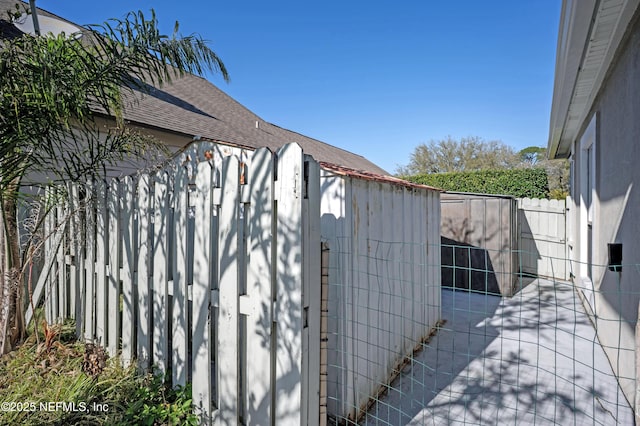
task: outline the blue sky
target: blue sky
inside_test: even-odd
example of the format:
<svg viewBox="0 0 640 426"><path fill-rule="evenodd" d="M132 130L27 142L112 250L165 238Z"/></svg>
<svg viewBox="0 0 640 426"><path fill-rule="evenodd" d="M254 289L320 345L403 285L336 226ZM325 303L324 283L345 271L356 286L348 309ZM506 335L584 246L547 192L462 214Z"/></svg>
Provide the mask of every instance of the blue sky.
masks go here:
<svg viewBox="0 0 640 426"><path fill-rule="evenodd" d="M135 1L113 0L101 2L70 0L37 0L38 6L80 24L99 23L111 17L121 17L130 10L155 11L162 26L169 33L177 19L183 34L199 33L208 41L230 71L231 81L228 85L217 75L208 76L211 81L266 121L363 155L390 172L407 163L415 145L450 136L454 137L477 136L489 140L498 139L517 149L547 143L557 36L561 0L489 1L344 1L326 0L322 2L290 1Z"/></svg>

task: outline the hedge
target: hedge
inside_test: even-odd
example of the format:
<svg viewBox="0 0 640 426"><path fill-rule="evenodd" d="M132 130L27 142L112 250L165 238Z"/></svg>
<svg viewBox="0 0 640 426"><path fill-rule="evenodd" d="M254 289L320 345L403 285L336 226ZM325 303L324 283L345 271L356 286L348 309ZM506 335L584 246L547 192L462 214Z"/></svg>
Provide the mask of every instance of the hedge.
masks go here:
<svg viewBox="0 0 640 426"><path fill-rule="evenodd" d="M470 172L445 173L437 174L426 174L402 177L409 181L439 188L449 191L489 194L509 195L519 198L549 198L549 191L547 174L544 168L525 168L521 169L493 170L486 170Z"/></svg>

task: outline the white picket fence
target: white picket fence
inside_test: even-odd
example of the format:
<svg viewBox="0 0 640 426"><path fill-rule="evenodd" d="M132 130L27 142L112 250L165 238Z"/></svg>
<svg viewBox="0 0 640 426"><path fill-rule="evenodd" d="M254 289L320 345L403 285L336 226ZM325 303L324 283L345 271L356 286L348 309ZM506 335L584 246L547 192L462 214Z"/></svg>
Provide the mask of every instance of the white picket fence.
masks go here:
<svg viewBox="0 0 640 426"><path fill-rule="evenodd" d="M35 299L44 290L47 320L54 321L71 316L76 318L78 335L104 345L111 356L120 355L124 363L136 359L140 367L170 374L173 386L192 382L194 404L204 424L317 424L319 419L320 355L320 250L319 165L295 144L284 145L275 155L266 149L258 149L241 162L236 156L223 158L204 144L194 144L181 156L182 161L162 171L133 178L72 185L68 205L57 208L47 219L47 228L54 238L48 240L43 274L35 291ZM88 208L80 209L83 194L90 195Z"/></svg>
<svg viewBox="0 0 640 426"><path fill-rule="evenodd" d="M543 277L552 277L558 279L568 280L570 271L568 263L567 240L567 213L565 200L532 199L524 198L518 200L518 224L520 269L524 272Z"/></svg>

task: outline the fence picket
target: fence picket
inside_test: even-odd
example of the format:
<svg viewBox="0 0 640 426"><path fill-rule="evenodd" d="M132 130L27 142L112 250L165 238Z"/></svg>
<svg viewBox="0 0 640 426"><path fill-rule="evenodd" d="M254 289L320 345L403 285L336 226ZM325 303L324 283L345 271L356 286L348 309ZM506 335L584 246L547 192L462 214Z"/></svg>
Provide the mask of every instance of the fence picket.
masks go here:
<svg viewBox="0 0 640 426"><path fill-rule="evenodd" d="M173 271L172 338L172 382L174 386L186 384L187 376L186 372L187 362L187 347L188 337L187 333L188 293L188 278L187 274L188 268L188 228L189 200L188 188L189 180L186 167L179 167L176 177L174 186L175 206L174 220L175 228L175 243L176 250L174 260Z"/></svg>
<svg viewBox="0 0 640 426"><path fill-rule="evenodd" d="M138 181L137 196L138 234L137 245L138 249L137 258L137 271L135 283L135 287L137 291L137 297L134 297L138 304L137 321L137 356L139 369L148 370L150 366L151 346L151 323L150 288L149 290L150 278L150 219L149 214L151 198L150 193L150 179L148 175L141 175Z"/></svg>
<svg viewBox="0 0 640 426"><path fill-rule="evenodd" d="M218 350L218 378L219 412L216 420L217 424L234 424L238 422L239 413L238 398L238 306L238 282L239 270L238 253L240 233L238 224L239 220L239 192L240 176L238 159L234 157L228 157L223 161L222 170L222 186L219 215L218 250L219 291Z"/></svg>
<svg viewBox="0 0 640 426"><path fill-rule="evenodd" d="M53 305L54 301L53 284L53 280L55 276L55 258L58 248L56 247L54 252L53 246L54 246L50 237L54 235L54 220L53 211L46 212L45 225L45 234L47 237L45 244L46 244L45 256L46 262L51 264L51 273L47 274L45 285L46 302L45 307L45 318L48 323L52 323L54 319ZM50 202L49 198L53 197L51 190L47 190L46 198L47 197L46 203Z"/></svg>
<svg viewBox="0 0 640 426"><path fill-rule="evenodd" d="M94 189L94 182L90 179L87 183L87 197L94 201L85 210L86 246L85 266L86 280L85 284L86 288L85 295L85 318L84 335L86 340L90 341L94 339L95 335L95 310L94 306L95 290L95 214L94 205L96 200Z"/></svg>
<svg viewBox="0 0 640 426"><path fill-rule="evenodd" d="M106 204L107 190L106 183L102 180L96 181L96 195L97 199L96 208L96 260L95 264L96 276L96 335L95 337L100 344L106 346L107 328L107 290L106 279L107 273L106 269L107 253L106 249L108 236L107 233L107 208Z"/></svg>
<svg viewBox="0 0 640 426"><path fill-rule="evenodd" d="M86 222L86 210L88 210L88 196L85 190L84 198L80 199L80 184L76 185L75 198L77 202L78 209L76 215L78 226L78 233L74 234L77 240L77 254L78 258L76 263L78 271L78 288L77 311L79 315L76 318L76 331L79 338L83 336L85 323L84 319L86 315L86 285L87 281L86 268L87 225Z"/></svg>
<svg viewBox="0 0 640 426"><path fill-rule="evenodd" d="M272 282L273 270L272 266L273 228L274 224L273 209L273 179L274 175L272 153L265 148L255 151L251 160L252 167L248 173L248 186L250 199L247 244L248 248L247 277L247 310L246 326L247 342L246 350L252 359L247 364L246 382L251 384L248 390L246 402L248 424L259 423L261 419L271 418L271 404L273 396L271 390L272 352Z"/></svg>
<svg viewBox="0 0 640 426"><path fill-rule="evenodd" d="M303 152L297 144L289 144L279 149L277 153L277 233L276 295L276 305L275 312L277 324L276 371L274 390L277 396L274 409L274 413L277 424L282 425L303 423L300 417L301 403L302 342L302 318L303 314L302 297L302 248L301 200L303 188Z"/></svg>
<svg viewBox="0 0 640 426"><path fill-rule="evenodd" d="M62 203L58 203L56 210L56 214L57 218L56 223L56 232L61 232L63 235L63 239L62 244L57 253L58 275L58 281L57 285L58 293L58 309L56 321L62 322L62 320L68 317L68 302L67 279L66 262L65 255L68 237L66 228L64 226L64 221L66 220L64 212L64 206Z"/></svg>
<svg viewBox="0 0 640 426"><path fill-rule="evenodd" d="M203 162L198 165L196 178L195 207L195 222L194 245L192 305L193 316L192 321L192 395L195 411L203 423L208 423L211 407L211 385L210 320L211 271L212 247L211 241L212 203L211 195L212 189L212 170L209 162Z"/></svg>
<svg viewBox="0 0 640 426"><path fill-rule="evenodd" d="M81 265L83 265L82 257L81 253L83 240L82 233L82 226L80 220L80 212L79 189L77 183L68 184L69 202L68 200L69 212L71 216L69 224L70 248L69 284L70 292L70 305L73 316L76 320L76 336L81 336L81 323L79 320L82 316L81 289Z"/></svg>
<svg viewBox="0 0 640 426"><path fill-rule="evenodd" d="M120 220L120 189L118 180L114 179L110 182L107 201L108 215L109 245L108 249L109 277L107 293L107 317L108 325L106 345L110 356L116 356L120 340L120 243L121 239Z"/></svg>
<svg viewBox="0 0 640 426"><path fill-rule="evenodd" d="M168 218L169 208L168 177L165 171L156 175L154 181L153 218L153 280L153 362L158 371L163 373L167 371L169 354L168 311L169 307L168 296L168 267L169 257L168 250L169 246L168 237Z"/></svg>
<svg viewBox="0 0 640 426"><path fill-rule="evenodd" d="M134 357L134 338L136 325L134 304L135 302L133 283L134 284L135 265L134 248L135 244L134 225L134 198L135 188L134 183L131 177L125 177L122 182L120 219L121 223L122 255L122 267L120 276L122 283L122 319L121 323L122 351L121 356L124 364L128 365Z"/></svg>
<svg viewBox="0 0 640 426"><path fill-rule="evenodd" d="M106 346L107 344L106 339L107 311L106 307L107 297L106 272L107 248L107 242L108 238L107 231L107 216L106 199L108 190L104 181L101 179L96 182L96 195L97 201L96 206L96 258L95 262L96 278L95 300L96 306L96 333L95 337L100 344Z"/></svg>

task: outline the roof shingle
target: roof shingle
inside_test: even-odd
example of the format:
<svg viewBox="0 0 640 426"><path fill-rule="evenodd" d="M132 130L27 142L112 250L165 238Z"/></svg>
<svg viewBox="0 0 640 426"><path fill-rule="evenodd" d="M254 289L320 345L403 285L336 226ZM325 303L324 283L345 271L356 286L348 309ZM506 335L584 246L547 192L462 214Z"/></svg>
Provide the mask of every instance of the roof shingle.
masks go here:
<svg viewBox="0 0 640 426"><path fill-rule="evenodd" d="M172 82L161 87L151 87L148 93L133 92L125 93L125 105L124 118L132 124L177 134L181 134L190 139L197 137L223 143L255 149L262 147L266 147L274 151L286 143L297 142L306 153L311 155L317 160L357 170L366 171L386 176L387 172L362 156L272 124L264 120L236 101L206 79L190 74L182 76L174 78ZM16 3L27 4L13 0L0 0L0 29L6 38L16 36L15 27L6 21L7 10L13 10ZM39 9L39 13L49 16L57 16Z"/></svg>

